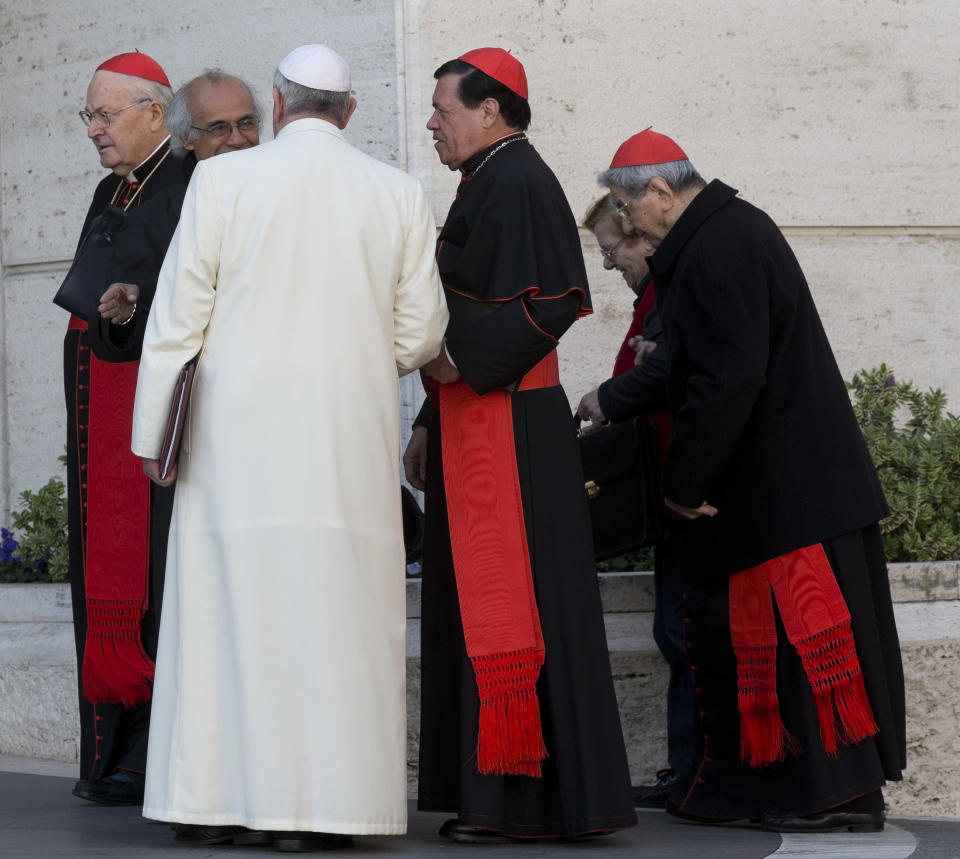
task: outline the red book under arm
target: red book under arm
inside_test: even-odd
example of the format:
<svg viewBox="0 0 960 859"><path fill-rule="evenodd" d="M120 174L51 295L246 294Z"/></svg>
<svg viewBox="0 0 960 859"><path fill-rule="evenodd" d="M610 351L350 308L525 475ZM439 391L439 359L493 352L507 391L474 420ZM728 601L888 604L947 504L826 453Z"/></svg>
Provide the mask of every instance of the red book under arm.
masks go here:
<svg viewBox="0 0 960 859"><path fill-rule="evenodd" d="M161 479L166 479L177 460L194 377L199 354L182 366L173 394L164 439L159 459Z"/></svg>

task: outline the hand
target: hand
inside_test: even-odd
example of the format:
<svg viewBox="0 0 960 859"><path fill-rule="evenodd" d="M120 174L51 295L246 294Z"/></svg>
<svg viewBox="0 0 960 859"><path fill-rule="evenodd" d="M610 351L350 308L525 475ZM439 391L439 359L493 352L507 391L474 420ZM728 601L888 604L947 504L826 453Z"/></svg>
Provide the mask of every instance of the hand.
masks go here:
<svg viewBox="0 0 960 859"><path fill-rule="evenodd" d="M166 479L161 480L160 475L160 465L159 460L155 460L143 458L142 463L143 470L146 476L154 483L160 486L166 487L170 486L175 482L177 473L177 466L175 462L171 469Z"/></svg>
<svg viewBox="0 0 960 859"><path fill-rule="evenodd" d="M595 389L583 396L577 408L577 416L584 420L590 420L594 427L606 424L608 420L602 411L599 402L598 389Z"/></svg>
<svg viewBox="0 0 960 859"><path fill-rule="evenodd" d="M687 519L696 519L705 516L712 517L718 513L718 509L705 502L696 508L685 507L675 503L668 499L664 499L667 507Z"/></svg>
<svg viewBox="0 0 960 859"><path fill-rule="evenodd" d="M628 344L636 352L635 365L640 365L648 355L656 349L659 344L655 341L646 340L639 336L635 336L629 339Z"/></svg>
<svg viewBox="0 0 960 859"><path fill-rule="evenodd" d="M438 382L442 384L452 383L458 381L461 377L459 372L456 367L452 364L447 355L444 341L438 356L421 368L424 373Z"/></svg>
<svg viewBox="0 0 960 859"><path fill-rule="evenodd" d="M424 491L426 487L427 446L428 434L427 427L417 426L412 429L411 437L403 456L403 463L405 475L410 485L419 490Z"/></svg>
<svg viewBox="0 0 960 859"><path fill-rule="evenodd" d="M139 287L133 284L119 283L112 283L100 298L98 309L99 314L113 324L119 324L129 321L134 312L139 295Z"/></svg>

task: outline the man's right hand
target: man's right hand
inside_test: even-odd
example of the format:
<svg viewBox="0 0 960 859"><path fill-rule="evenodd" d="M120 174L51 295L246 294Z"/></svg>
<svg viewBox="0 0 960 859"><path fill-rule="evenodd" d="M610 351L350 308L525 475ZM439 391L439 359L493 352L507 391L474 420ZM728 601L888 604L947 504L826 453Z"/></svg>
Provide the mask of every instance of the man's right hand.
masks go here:
<svg viewBox="0 0 960 859"><path fill-rule="evenodd" d="M461 377L458 370L448 357L444 341L439 353L436 358L424 365L421 369L423 373L434 379L441 384L448 384L458 381Z"/></svg>
<svg viewBox="0 0 960 859"><path fill-rule="evenodd" d="M112 283L101 297L98 307L99 314L113 324L121 324L127 322L133 315L139 295L139 285L124 283Z"/></svg>
<svg viewBox="0 0 960 859"><path fill-rule="evenodd" d="M413 428L411 437L403 456L403 464L406 477L411 486L423 492L426 488L427 445L428 431L426 427L417 426Z"/></svg>

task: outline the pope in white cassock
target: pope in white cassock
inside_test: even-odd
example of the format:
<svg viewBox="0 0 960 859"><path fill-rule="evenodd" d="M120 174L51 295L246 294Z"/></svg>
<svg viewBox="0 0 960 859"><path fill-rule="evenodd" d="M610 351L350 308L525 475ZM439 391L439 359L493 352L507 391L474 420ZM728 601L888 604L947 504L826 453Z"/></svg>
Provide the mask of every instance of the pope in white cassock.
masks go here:
<svg viewBox="0 0 960 859"><path fill-rule="evenodd" d="M144 817L177 822L178 839L273 843L279 850L332 845L317 833L351 834L401 834L406 831L405 589L399 482L400 418L398 377L437 357L448 317L434 261L435 226L421 186L413 178L352 148L341 133L354 109L348 64L328 47L301 46L280 63L274 81L274 142L200 162L185 197L180 223L165 260L147 328L137 388L132 447L154 480L174 383L184 362L201 352L179 464L150 732Z"/></svg>

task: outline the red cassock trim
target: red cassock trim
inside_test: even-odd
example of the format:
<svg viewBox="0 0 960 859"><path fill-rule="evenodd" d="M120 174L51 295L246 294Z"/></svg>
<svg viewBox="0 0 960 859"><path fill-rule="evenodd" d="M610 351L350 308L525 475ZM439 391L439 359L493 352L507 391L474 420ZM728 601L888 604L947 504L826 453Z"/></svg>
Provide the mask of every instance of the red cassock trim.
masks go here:
<svg viewBox="0 0 960 859"><path fill-rule="evenodd" d="M571 293L575 292L580 294L580 307L577 314L577 320L593 313L592 308L583 308L583 302L587 296L585 290L579 286L572 286L562 293L555 295L539 295L541 288L537 285L531 285L508 297L488 298L479 298L474 295L457 290L443 283L445 290L471 300L491 304L501 304L522 297L538 301L554 300L564 298Z"/></svg>

